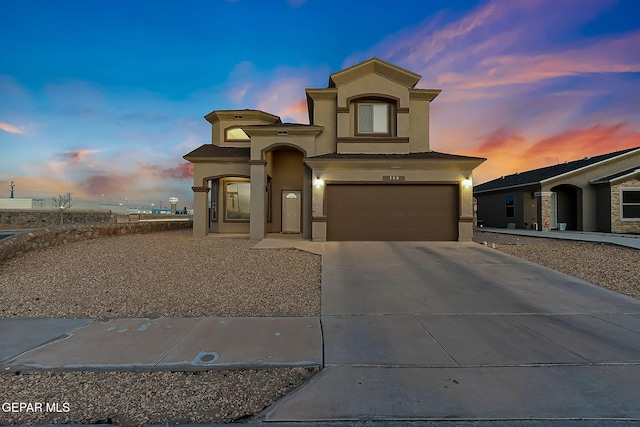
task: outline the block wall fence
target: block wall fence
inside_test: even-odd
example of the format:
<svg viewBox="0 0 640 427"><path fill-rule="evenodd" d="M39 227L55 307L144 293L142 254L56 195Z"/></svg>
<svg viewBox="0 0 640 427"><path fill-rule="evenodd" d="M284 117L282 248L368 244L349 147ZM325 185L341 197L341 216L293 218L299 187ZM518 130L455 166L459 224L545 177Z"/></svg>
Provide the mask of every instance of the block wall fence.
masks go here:
<svg viewBox="0 0 640 427"><path fill-rule="evenodd" d="M49 227L24 232L11 236L0 241L0 263L30 251L85 240L107 237L175 230L192 228L193 220L184 220L182 221L163 221L116 223L86 224Z"/></svg>

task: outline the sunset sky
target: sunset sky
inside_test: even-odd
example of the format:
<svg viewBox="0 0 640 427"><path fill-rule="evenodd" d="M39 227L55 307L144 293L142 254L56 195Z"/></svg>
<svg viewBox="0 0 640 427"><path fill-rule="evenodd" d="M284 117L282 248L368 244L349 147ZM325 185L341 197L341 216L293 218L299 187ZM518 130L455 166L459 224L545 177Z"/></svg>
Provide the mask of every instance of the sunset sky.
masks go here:
<svg viewBox="0 0 640 427"><path fill-rule="evenodd" d="M443 90L431 107L431 150L489 158L473 175L476 184L504 175L640 145L640 0L427 0L364 1L334 0L185 0L181 1L79 0L0 0L0 197L9 197L9 182L15 181L16 197L50 198L70 191L74 198L118 203L127 198L130 206L144 207L175 195L191 207L192 170L181 156L210 140L210 126L202 117L215 109L256 108L278 115L286 122L308 123L304 88L326 87L329 74L375 56L423 75L418 87Z"/></svg>

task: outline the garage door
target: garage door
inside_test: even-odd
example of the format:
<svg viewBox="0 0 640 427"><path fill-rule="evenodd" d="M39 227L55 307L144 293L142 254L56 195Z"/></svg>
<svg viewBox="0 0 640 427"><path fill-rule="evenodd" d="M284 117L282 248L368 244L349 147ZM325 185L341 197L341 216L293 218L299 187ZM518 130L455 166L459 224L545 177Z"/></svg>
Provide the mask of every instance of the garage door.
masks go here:
<svg viewBox="0 0 640 427"><path fill-rule="evenodd" d="M458 185L341 185L333 184L326 187L327 221L327 239L333 241L339 240L390 241L394 240L401 241L413 240L418 241L450 241L458 239Z"/></svg>

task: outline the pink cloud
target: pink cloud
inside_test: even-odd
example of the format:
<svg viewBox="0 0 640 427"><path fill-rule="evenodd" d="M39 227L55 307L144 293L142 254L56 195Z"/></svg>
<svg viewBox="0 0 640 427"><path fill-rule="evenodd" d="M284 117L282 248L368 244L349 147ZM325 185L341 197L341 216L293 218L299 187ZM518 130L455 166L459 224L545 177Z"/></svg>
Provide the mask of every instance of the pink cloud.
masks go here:
<svg viewBox="0 0 640 427"><path fill-rule="evenodd" d="M291 121L299 123L308 123L308 115L306 105L306 101L303 97L306 80L299 78L290 78L288 79L276 79L267 87L257 94L258 104L258 108L279 116L286 122Z"/></svg>
<svg viewBox="0 0 640 427"><path fill-rule="evenodd" d="M295 119L295 122L308 122L308 105L306 99L301 99L297 102L294 102L286 106L280 110L277 114L281 117L290 117Z"/></svg>
<svg viewBox="0 0 640 427"><path fill-rule="evenodd" d="M105 150L90 149L86 148L74 150L69 150L59 153L58 157L62 158L65 161L71 163L84 163L93 160L93 154L104 152Z"/></svg>
<svg viewBox="0 0 640 427"><path fill-rule="evenodd" d="M152 176L156 178L174 180L191 180L194 175L194 168L192 163L186 162L181 162L178 166L166 167L155 165L149 165L138 163L139 169L139 174L145 176Z"/></svg>
<svg viewBox="0 0 640 427"><path fill-rule="evenodd" d="M484 182L500 176L553 165L560 162L576 160L588 156L593 156L640 146L640 132L632 130L627 124L607 125L596 125L582 128L570 129L540 140L528 141L520 134L503 129L480 138L480 143L476 146L461 150L461 154L484 157L489 159L474 172L474 179L476 183Z"/></svg>
<svg viewBox="0 0 640 427"><path fill-rule="evenodd" d="M22 134L27 133L22 129L18 127L4 122L0 122L0 130L2 130L8 133L17 134Z"/></svg>
<svg viewBox="0 0 640 427"><path fill-rule="evenodd" d="M103 194L113 195L116 194L126 194L126 190L132 191L131 183L133 182L131 176L123 176L110 174L89 175L77 184L81 192L89 199L95 199Z"/></svg>
<svg viewBox="0 0 640 427"><path fill-rule="evenodd" d="M640 45L640 31L614 40L606 40L596 45L557 53L541 54L530 56L519 54L504 55L485 59L478 64L478 68L471 73L446 73L440 76L440 83L454 85L464 89L469 89L517 84L529 84L538 82L546 79L592 73L624 73L640 71L640 61L636 56L624 55Z"/></svg>

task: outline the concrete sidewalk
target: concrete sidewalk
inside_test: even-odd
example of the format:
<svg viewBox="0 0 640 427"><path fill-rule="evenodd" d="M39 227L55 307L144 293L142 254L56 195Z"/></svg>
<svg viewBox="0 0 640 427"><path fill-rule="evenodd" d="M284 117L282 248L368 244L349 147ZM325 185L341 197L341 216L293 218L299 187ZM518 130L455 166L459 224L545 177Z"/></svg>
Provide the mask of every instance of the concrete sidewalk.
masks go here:
<svg viewBox="0 0 640 427"><path fill-rule="evenodd" d="M640 235L603 233L595 232L565 231L541 231L518 229L508 229L483 227L477 229L477 231L504 234L527 236L531 237L546 238L592 242L606 243L633 248L640 249Z"/></svg>
<svg viewBox="0 0 640 427"><path fill-rule="evenodd" d="M213 317L209 318L173 318L141 319L137 318L105 320L75 319L0 319L0 368L5 371L60 370L121 371L206 370L225 368L252 368L286 366L322 366L322 339L319 319L314 317L286 318L245 318Z"/></svg>

